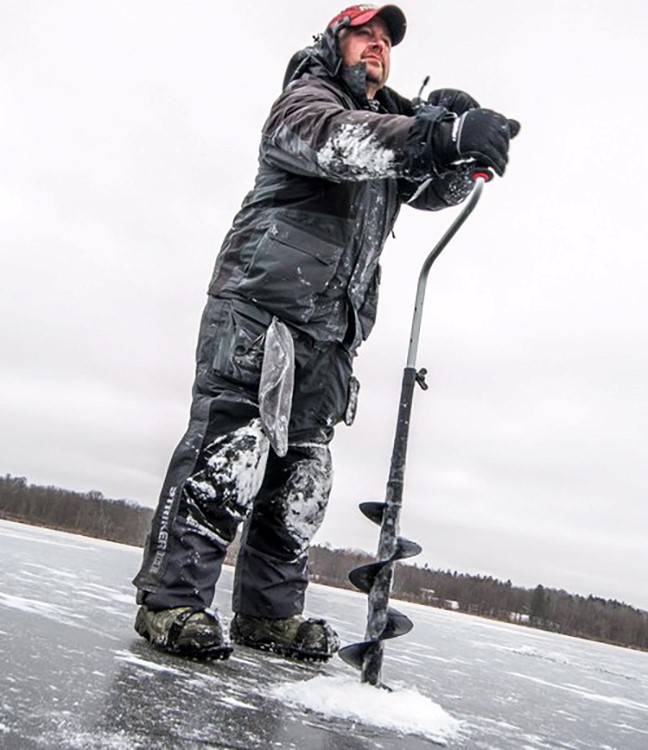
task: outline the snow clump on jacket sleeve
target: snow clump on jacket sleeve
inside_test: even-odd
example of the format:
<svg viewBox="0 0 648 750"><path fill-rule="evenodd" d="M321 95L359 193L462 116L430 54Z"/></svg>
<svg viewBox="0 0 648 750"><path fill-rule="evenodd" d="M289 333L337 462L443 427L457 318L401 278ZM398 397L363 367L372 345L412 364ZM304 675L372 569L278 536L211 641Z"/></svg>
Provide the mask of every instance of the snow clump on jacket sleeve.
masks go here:
<svg viewBox="0 0 648 750"><path fill-rule="evenodd" d="M363 177L370 179L396 177L395 160L395 155L393 151L384 147L371 131L366 123L348 123L343 125L332 134L318 153L318 162L321 168L327 172L340 177L350 176Z"/></svg>

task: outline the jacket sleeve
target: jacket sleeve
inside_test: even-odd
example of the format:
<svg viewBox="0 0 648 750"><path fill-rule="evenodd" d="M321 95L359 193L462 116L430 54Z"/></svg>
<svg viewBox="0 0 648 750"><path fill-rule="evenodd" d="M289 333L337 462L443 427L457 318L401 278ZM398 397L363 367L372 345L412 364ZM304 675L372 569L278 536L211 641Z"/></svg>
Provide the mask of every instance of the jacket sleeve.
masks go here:
<svg viewBox="0 0 648 750"><path fill-rule="evenodd" d="M431 125L435 117L441 118L447 113L444 108L428 109L425 123L416 124L419 118L410 114L388 114L348 109L334 88L314 78L303 78L285 90L275 103L263 129L260 159L271 166L300 175L317 177L337 182L398 178L401 200L411 200L414 207L433 211L458 203L466 197L455 171L435 169L433 155L425 150L431 148L428 141L421 144L419 134Z"/></svg>
<svg viewBox="0 0 648 750"><path fill-rule="evenodd" d="M302 79L284 91L274 105L263 129L260 159L273 166L301 175L318 177L338 182L400 177L408 174L405 149L411 118L401 115L380 114L368 111L348 109L332 88L312 79Z"/></svg>

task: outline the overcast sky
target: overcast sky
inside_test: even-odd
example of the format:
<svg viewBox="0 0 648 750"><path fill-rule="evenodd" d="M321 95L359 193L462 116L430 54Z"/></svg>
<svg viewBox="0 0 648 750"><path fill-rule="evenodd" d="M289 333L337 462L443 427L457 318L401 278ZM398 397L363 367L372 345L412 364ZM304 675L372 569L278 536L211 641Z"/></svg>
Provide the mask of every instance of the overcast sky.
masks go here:
<svg viewBox="0 0 648 750"><path fill-rule="evenodd" d="M648 6L643 0L489 0L408 0L400 4L410 21L406 40L393 51L391 86L412 97L428 73L433 87L463 87L485 105L522 121L522 133L513 143L507 176L488 185L474 214L434 266L428 287L418 364L429 369L429 391L416 390L401 530L425 548L416 563L619 599L648 609L648 294L646 231ZM25 476L30 480L154 505L168 460L187 423L198 324L212 267L223 236L254 177L260 128L281 86L285 63L343 7L328 0L219 3L214 0L0 0L0 352L0 472ZM316 541L375 551L379 531L356 510L358 501L383 498L418 272L426 254L456 215L456 208L431 215L405 207L383 255L383 281L377 327L356 361L362 388L357 424L339 428L334 442L335 482L327 519Z"/></svg>

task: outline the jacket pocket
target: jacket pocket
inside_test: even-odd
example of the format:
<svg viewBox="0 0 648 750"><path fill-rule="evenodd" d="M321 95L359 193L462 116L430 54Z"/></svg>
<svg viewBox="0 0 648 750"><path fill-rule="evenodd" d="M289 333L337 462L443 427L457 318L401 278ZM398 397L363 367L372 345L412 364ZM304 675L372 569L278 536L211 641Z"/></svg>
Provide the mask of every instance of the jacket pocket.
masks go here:
<svg viewBox="0 0 648 750"><path fill-rule="evenodd" d="M239 288L247 297L265 309L290 322L305 323L312 317L317 299L325 290L335 273L343 251L342 247L307 232L283 220L275 220L260 241Z"/></svg>

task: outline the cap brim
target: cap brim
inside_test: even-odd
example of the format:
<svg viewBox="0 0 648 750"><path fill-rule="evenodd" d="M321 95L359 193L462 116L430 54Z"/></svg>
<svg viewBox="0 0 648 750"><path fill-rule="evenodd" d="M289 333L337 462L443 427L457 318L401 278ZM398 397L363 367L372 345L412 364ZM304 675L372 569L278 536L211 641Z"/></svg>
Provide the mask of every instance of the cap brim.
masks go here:
<svg viewBox="0 0 648 750"><path fill-rule="evenodd" d="M386 5L378 8L373 8L362 13L355 17L350 24L352 26L359 26L367 23L376 16L381 17L388 29L393 47L401 42L405 35L407 24L406 18L402 10L394 5Z"/></svg>

